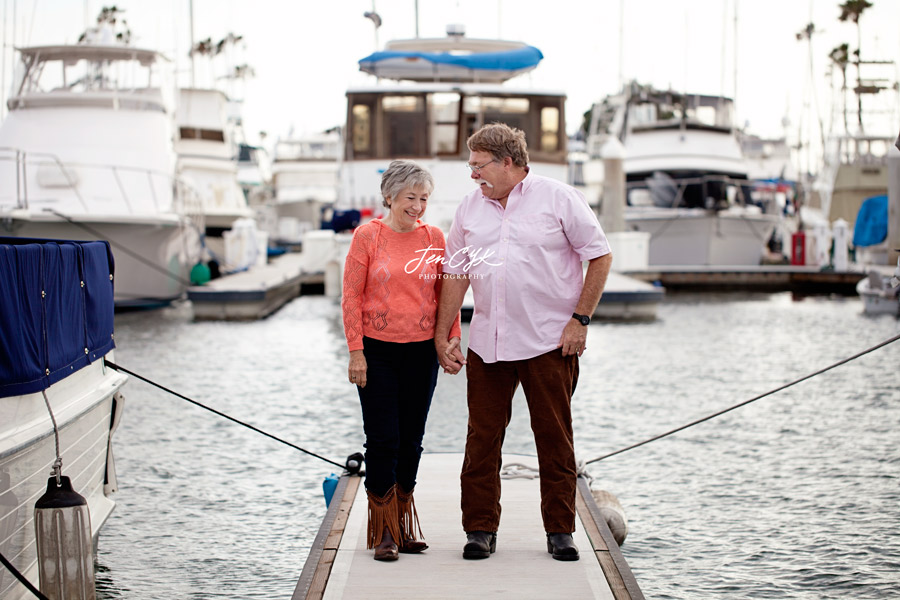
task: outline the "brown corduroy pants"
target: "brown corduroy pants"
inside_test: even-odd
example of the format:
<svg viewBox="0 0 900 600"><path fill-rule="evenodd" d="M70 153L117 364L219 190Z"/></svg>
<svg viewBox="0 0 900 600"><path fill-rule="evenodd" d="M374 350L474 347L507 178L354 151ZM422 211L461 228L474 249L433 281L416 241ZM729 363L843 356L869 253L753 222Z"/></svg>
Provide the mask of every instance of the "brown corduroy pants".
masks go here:
<svg viewBox="0 0 900 600"><path fill-rule="evenodd" d="M577 470L574 452L571 412L571 399L577 383L579 369L577 355L563 356L560 348L533 358L519 361L503 361L487 364L471 349L467 354L468 431L461 477L461 504L463 531L497 531L501 514L500 495L501 451L506 429L511 419L512 398L520 382L525 393L537 450L540 473L541 509L545 531L549 533L572 533L575 528L575 503Z"/></svg>

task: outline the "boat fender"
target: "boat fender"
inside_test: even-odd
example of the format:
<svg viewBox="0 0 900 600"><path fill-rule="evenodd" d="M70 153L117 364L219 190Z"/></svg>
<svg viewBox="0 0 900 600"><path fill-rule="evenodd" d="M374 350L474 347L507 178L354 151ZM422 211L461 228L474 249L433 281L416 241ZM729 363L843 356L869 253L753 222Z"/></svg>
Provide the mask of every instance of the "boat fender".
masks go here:
<svg viewBox="0 0 900 600"><path fill-rule="evenodd" d="M39 590L51 600L92 600L96 598L95 591L92 539L89 508L84 497L73 490L69 477L63 476L49 478L46 493L35 503L34 522L40 583Z"/></svg>
<svg viewBox="0 0 900 600"><path fill-rule="evenodd" d="M624 543L628 530L627 518L621 505L617 498L612 494L603 490L591 490L592 495L601 515L606 522L616 542L620 546Z"/></svg>
<svg viewBox="0 0 900 600"><path fill-rule="evenodd" d="M207 283L211 280L211 270L209 266L201 262L193 266L190 273L190 280L193 285L203 285Z"/></svg>
<svg viewBox="0 0 900 600"><path fill-rule="evenodd" d="M323 491L327 507L329 506L340 478L336 474L332 473L323 480Z"/></svg>

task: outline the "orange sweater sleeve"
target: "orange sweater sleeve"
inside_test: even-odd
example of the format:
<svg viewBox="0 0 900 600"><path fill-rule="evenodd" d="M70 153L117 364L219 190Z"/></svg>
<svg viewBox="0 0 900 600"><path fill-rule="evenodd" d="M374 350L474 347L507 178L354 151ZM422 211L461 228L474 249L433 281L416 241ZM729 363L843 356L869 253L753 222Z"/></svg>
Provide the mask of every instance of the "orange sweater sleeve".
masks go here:
<svg viewBox="0 0 900 600"><path fill-rule="evenodd" d="M363 301L365 293L368 268L374 243L371 228L360 227L355 230L345 262L342 286L342 298L341 303L344 328L349 351L363 350Z"/></svg>
<svg viewBox="0 0 900 600"><path fill-rule="evenodd" d="M438 302L440 302L440 298L443 279L443 261L438 263L438 276L435 285L435 296ZM459 312L458 312L450 329L449 338L457 337L461 337L461 317ZM436 239L439 246L443 249L442 254L445 258L446 242L442 230L435 227L433 230L433 235Z"/></svg>

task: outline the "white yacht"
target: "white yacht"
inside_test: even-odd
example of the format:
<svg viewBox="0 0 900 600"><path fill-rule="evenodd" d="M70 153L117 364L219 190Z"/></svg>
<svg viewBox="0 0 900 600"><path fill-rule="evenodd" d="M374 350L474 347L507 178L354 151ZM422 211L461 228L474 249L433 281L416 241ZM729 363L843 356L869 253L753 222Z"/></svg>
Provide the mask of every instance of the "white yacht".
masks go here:
<svg viewBox="0 0 900 600"><path fill-rule="evenodd" d="M608 97L593 106L586 150L593 161L600 161L600 148L611 135L623 144L627 192L626 229L650 233L649 265L702 266L758 265L779 218L751 204L747 165L733 123L733 101L725 97L662 91L630 82L620 94ZM589 200L593 205L603 200Z"/></svg>
<svg viewBox="0 0 900 600"><path fill-rule="evenodd" d="M205 226L205 243L212 255L222 261L225 255L224 232L231 229L236 219L252 219L254 214L238 182L237 148L228 117L228 100L224 93L215 89L193 88L180 88L176 115L178 131L176 146L179 178L197 194L201 202Z"/></svg>
<svg viewBox="0 0 900 600"><path fill-rule="evenodd" d="M113 263L109 245L102 241L71 242L0 237L0 254L5 268L0 268L0 338L4 344L0 359L0 552L36 587L39 582L34 520L35 503L44 493L58 455L61 460L61 474L70 478L74 490L87 501L95 549L98 533L116 505L109 496L117 487L111 437L121 418L124 402L120 391L129 378L108 367L105 361L113 354ZM6 568L0 568L0 599L19 600L34 597Z"/></svg>
<svg viewBox="0 0 900 600"><path fill-rule="evenodd" d="M78 239L108 239L116 259L115 298L117 307L163 304L181 296L188 284L190 270L200 256L199 236L203 220L197 198L175 178L176 157L173 146L173 95L168 60L157 52L110 41L20 48L21 71L8 102L9 113L0 127L0 235L33 238Z"/></svg>
<svg viewBox="0 0 900 600"><path fill-rule="evenodd" d="M820 196L822 210L830 222L842 218L853 226L862 203L867 198L887 193L888 183L888 154L897 139L897 121L900 116L900 87L897 80L895 60L861 60L857 57L844 65L854 65L857 72L857 85L853 87L854 97L848 98L844 89L833 89L834 95L830 129L823 157L823 165L816 182L816 190Z"/></svg>
<svg viewBox="0 0 900 600"><path fill-rule="evenodd" d="M318 229L321 224L321 212L323 208L336 202L338 195L338 175L340 163L341 139L339 127L324 132L300 136L289 135L275 142L272 166L272 183L276 213L280 223L280 238L289 242L297 242L305 229Z"/></svg>
<svg viewBox="0 0 900 600"><path fill-rule="evenodd" d="M353 87L347 91L348 109L344 140L344 159L340 171L339 208L368 209L377 214L381 213L380 177L392 159L402 158L414 160L429 170L437 183L424 219L448 232L459 200L474 188L465 165L468 158L467 138L484 124L498 121L523 130L528 140L530 164L537 174L567 181L567 161L565 121L565 94L559 91L539 90L516 85L510 80L535 68L543 57L539 50L520 42L466 38L462 26L449 26L446 38L397 40L388 42L386 48L359 61L360 69L377 79L370 85Z"/></svg>

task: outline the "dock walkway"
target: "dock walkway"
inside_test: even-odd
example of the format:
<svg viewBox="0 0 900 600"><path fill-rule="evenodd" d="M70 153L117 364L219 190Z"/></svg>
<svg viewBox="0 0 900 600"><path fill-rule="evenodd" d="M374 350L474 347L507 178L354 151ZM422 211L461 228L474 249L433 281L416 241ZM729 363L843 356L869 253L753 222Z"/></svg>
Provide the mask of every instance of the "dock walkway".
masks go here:
<svg viewBox="0 0 900 600"><path fill-rule="evenodd" d="M548 554L540 513L539 479L504 479L502 483L503 515L498 533L497 552L486 560L464 560L461 552L466 539L461 527L459 480L462 454L423 454L416 492L416 507L429 548L420 555L400 555L398 562L386 563L373 561L373 551L365 549L367 500L362 478L354 476L342 477L293 595L293 600L390 598L395 599L450 599L488 597L511 598L591 598L623 600L644 598L611 533L597 510L586 481L579 479L575 541L581 552L581 560L571 562L556 561ZM503 464L519 463L536 468L536 458L516 455L505 455Z"/></svg>
<svg viewBox="0 0 900 600"><path fill-rule="evenodd" d="M777 292L788 291L802 295L835 294L849 296L856 295L855 285L866 275L862 269L845 271L824 270L819 267L787 265L762 265L758 266L650 266L642 270L626 271L624 275L647 282L658 282L668 291L686 291L709 292L720 291Z"/></svg>

